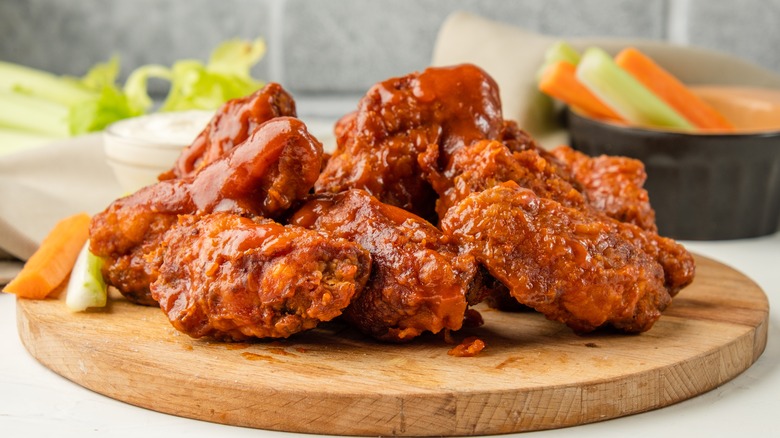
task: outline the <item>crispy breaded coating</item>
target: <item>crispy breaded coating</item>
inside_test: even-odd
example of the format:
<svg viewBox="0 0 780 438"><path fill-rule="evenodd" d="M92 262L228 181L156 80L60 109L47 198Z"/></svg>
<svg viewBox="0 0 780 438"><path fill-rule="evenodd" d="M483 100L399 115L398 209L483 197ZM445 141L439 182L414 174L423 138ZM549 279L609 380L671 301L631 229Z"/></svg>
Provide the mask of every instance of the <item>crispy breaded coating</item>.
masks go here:
<svg viewBox="0 0 780 438"><path fill-rule="evenodd" d="M182 216L177 224L165 233L160 249L162 262L157 278L151 286L151 294L177 329L195 338L204 337L234 341L252 338L283 338L314 327L319 323L337 318L367 282L371 266L369 253L353 243L292 225L283 226L271 220L258 218L254 220L229 213L214 213L203 216Z"/></svg>
<svg viewBox="0 0 780 438"><path fill-rule="evenodd" d="M477 266L471 257L460 254L457 246L447 241L437 228L420 218L400 208L382 203L363 190L353 189L336 195L315 199L306 204L292 217L291 222L357 243L372 255L372 273L364 290L344 312L346 320L364 332L382 340L400 342L412 339L427 331L436 333L444 329L456 330L461 327L467 305L467 297L478 284L475 280Z"/></svg>
<svg viewBox="0 0 780 438"><path fill-rule="evenodd" d="M648 233L633 225L567 206L537 194L510 181L470 195L449 210L441 222L442 232L455 238L465 251L473 255L497 279L507 286L511 295L522 304L533 308L553 320L562 322L578 332L587 332L603 326L611 326L627 332L642 332L651 328L678 289L692 280L693 260L681 246ZM661 264L659 253L673 254L679 260L675 265Z"/></svg>

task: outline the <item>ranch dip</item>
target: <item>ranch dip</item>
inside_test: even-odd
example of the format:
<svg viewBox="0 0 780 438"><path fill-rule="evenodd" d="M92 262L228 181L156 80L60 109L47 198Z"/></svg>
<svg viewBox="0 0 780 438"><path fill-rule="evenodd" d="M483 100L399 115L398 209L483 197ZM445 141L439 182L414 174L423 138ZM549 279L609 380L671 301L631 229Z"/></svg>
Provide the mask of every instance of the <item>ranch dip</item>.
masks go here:
<svg viewBox="0 0 780 438"><path fill-rule="evenodd" d="M189 145L206 126L215 113L213 111L191 110L177 112L157 113L123 120L113 124L107 129L112 134L130 140L134 140L162 146L168 145L178 147Z"/></svg>

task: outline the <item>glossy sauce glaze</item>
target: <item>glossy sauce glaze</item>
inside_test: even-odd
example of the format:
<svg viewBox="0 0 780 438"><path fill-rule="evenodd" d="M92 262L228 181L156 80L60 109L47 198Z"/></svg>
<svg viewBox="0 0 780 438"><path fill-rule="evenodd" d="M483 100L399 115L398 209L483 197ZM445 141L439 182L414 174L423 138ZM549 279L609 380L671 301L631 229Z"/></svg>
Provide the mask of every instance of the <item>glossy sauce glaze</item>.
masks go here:
<svg viewBox="0 0 780 438"><path fill-rule="evenodd" d="M191 176L209 163L215 161L248 138L263 123L276 117L286 116L295 117L296 113L295 103L291 95L277 83L271 83L251 95L229 101L215 114L206 127L182 153L171 171L162 176L161 179L179 178Z"/></svg>

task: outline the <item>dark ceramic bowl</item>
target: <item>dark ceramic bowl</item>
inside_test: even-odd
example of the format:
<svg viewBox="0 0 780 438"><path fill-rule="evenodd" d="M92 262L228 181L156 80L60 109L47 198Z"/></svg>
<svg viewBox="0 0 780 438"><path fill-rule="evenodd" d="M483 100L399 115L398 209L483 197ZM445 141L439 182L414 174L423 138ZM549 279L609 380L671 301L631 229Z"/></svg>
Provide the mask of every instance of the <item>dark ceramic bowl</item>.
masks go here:
<svg viewBox="0 0 780 438"><path fill-rule="evenodd" d="M780 223L780 130L754 133L720 134L697 134L644 129L598 121L568 110L567 117L571 146L589 155L596 156L601 154L627 156L641 160L645 165L648 176L645 186L649 194L651 205L655 210L660 235L686 240L718 240L748 238L771 234L777 231Z"/></svg>

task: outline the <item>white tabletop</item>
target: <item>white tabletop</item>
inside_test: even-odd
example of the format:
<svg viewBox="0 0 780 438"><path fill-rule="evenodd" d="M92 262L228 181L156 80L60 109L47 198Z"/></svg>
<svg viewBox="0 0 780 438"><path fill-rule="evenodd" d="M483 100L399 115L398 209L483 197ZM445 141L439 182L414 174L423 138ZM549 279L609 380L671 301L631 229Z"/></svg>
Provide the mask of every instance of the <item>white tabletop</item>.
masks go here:
<svg viewBox="0 0 780 438"><path fill-rule="evenodd" d="M768 344L764 353L754 365L733 380L707 393L669 407L631 416L570 428L529 433L534 436L549 437L663 437L690 436L726 437L741 436L778 436L780 432L780 279L780 233L765 238L712 242L683 242L690 250L727 264L749 276L766 292L770 302L770 318ZM67 437L102 436L144 438L177 436L200 437L230 437L312 436L232 427L176 417L129 405L92 392L55 374L37 362L25 349L19 339L16 327L15 297L0 293L0 349L3 353L0 362L0 438L48 436Z"/></svg>

